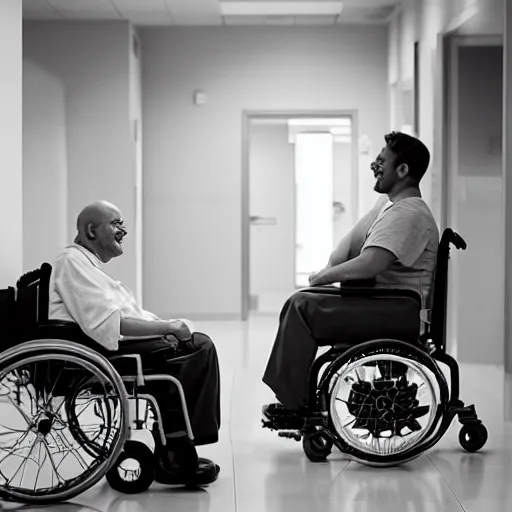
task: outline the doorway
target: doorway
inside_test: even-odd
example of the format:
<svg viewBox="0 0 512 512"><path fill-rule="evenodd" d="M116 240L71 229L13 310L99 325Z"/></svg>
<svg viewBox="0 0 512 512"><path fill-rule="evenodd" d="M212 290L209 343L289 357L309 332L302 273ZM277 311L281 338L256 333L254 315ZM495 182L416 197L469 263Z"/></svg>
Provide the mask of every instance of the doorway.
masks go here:
<svg viewBox="0 0 512 512"><path fill-rule="evenodd" d="M357 115L354 111L337 112L243 112L242 208L242 317L245 321L251 313L278 313L289 295L299 288L307 286L309 274L325 265L332 249L352 226L358 215Z"/></svg>
<svg viewBox="0 0 512 512"><path fill-rule="evenodd" d="M447 331L449 352L462 362L485 364L501 364L503 360L503 257L502 138L503 80L502 41L500 37L454 36L445 39L445 112L446 118L444 169L446 191L443 200L443 225L455 229L468 242L468 250L464 252L452 250L449 277Z"/></svg>

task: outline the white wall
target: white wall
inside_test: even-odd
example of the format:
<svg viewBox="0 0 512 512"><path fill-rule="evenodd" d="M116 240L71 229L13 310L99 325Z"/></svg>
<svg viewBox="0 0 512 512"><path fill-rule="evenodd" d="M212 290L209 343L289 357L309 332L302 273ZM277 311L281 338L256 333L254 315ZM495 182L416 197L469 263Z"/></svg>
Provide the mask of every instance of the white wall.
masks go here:
<svg viewBox="0 0 512 512"><path fill-rule="evenodd" d="M430 206L437 221L440 225L442 216L442 157L443 151L441 133L438 127L442 122L442 71L439 66L442 49L440 45L440 35L449 32L464 35L488 35L501 34L503 30L503 0L409 0L404 2L404 7L391 22L388 43L388 84L396 82L401 89L409 89L414 76L414 65L413 50L415 41L420 41L419 50L420 54L419 71L420 77L419 120L419 136L431 151L432 161L430 168L422 183L422 191L424 198ZM390 119L400 118L398 105L394 105L390 115Z"/></svg>
<svg viewBox="0 0 512 512"><path fill-rule="evenodd" d="M29 61L25 60L23 65L23 272L37 268L45 261L52 262L56 254L67 244L67 167L66 134L65 91L61 81Z"/></svg>
<svg viewBox="0 0 512 512"><path fill-rule="evenodd" d="M130 26L124 22L29 22L24 24L24 56L63 82L66 95L67 150L68 160L68 241L75 237L76 216L85 205L97 199L106 199L121 207L128 229L135 226L135 195L136 161L135 146L130 118ZM125 254L108 264L108 271L136 291L136 245L134 236L128 236L125 243Z"/></svg>
<svg viewBox="0 0 512 512"><path fill-rule="evenodd" d="M503 348L501 308L502 257L500 241L502 225L500 171L501 156L489 153L489 143L501 121L501 108L500 79L494 74L481 70L490 63L482 61L478 64L472 62L466 68L466 73L473 70L471 77L465 79L462 99L466 118L461 118L462 167L448 170L454 185L449 226L458 230L468 241L468 252L453 255L451 269L455 301L449 310L449 324L454 326L453 338L457 340L458 358L463 361L500 363L503 359ZM441 132L443 91L442 71L442 36L449 31L453 34L466 35L493 35L502 33L503 15L503 3L499 0L415 0L407 3L403 15L408 21L405 25L392 22L389 41L390 57L389 81L397 77L399 82L407 84L413 74L413 62L403 55L409 55L415 39L420 41L420 96L419 101L420 113L419 136L431 150L432 160L430 170L423 182L422 191L440 225L442 217L442 167L443 141ZM485 261L487 276L480 273ZM467 176L458 179L459 170Z"/></svg>
<svg viewBox="0 0 512 512"><path fill-rule="evenodd" d="M458 168L453 170L453 191L450 209L451 224L467 241L468 249L465 253L458 255L454 286L457 299L457 352L459 360L466 362L500 364L503 360L503 287L504 277L503 254L503 192L501 143L502 139L502 100L503 80L502 49L498 47L461 47L459 62L458 105Z"/></svg>
<svg viewBox="0 0 512 512"><path fill-rule="evenodd" d="M0 288L14 285L22 271L22 123L22 8L20 0L3 0L0 4L0 31L2 44L0 46L0 110L2 117L0 128L0 237L2 244L2 263L0 267Z"/></svg>
<svg viewBox="0 0 512 512"><path fill-rule="evenodd" d="M237 27L207 28L154 28L141 30L143 57L144 185L144 299L146 307L163 315L239 315L241 308L241 123L243 110L333 110L358 109L359 132L368 134L376 147L380 148L388 123L386 83L387 61L387 27L350 27L329 28ZM195 107L192 100L195 89L202 89L207 95L207 105Z"/></svg>

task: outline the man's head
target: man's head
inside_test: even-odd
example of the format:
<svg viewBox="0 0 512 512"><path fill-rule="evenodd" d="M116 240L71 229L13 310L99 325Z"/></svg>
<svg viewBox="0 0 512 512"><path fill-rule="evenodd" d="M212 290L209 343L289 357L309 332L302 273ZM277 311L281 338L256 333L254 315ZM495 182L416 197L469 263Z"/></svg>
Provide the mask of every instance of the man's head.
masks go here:
<svg viewBox="0 0 512 512"><path fill-rule="evenodd" d="M78 232L75 242L87 248L93 252L105 263L123 253L122 242L127 233L120 210L112 204L105 201L96 201L83 209L79 215L77 221L77 228Z"/></svg>
<svg viewBox="0 0 512 512"><path fill-rule="evenodd" d="M371 168L376 178L374 190L382 194L395 195L408 188L418 188L420 182L428 168L430 160L430 154L427 148L419 139L403 133L397 132L391 132L385 136L386 145L381 151L375 161L371 164Z"/></svg>

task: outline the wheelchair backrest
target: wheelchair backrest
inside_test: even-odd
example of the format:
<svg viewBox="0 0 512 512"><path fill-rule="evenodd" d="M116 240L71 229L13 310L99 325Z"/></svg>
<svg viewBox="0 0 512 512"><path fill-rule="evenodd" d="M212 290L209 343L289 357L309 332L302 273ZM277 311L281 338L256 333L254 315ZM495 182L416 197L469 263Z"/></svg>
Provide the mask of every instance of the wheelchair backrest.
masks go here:
<svg viewBox="0 0 512 512"><path fill-rule="evenodd" d="M24 274L17 282L17 309L20 319L23 323L23 329L30 329L34 327L38 324L48 321L49 301L49 294L50 278L52 269L51 265L44 262L40 268Z"/></svg>
<svg viewBox="0 0 512 512"><path fill-rule="evenodd" d="M450 245L453 244L458 249L466 250L467 246L466 242L455 232L451 228L446 228L442 235L438 250L432 297L431 300L431 318L429 334L437 349L444 352L446 339L447 294L448 290L448 266L450 254Z"/></svg>

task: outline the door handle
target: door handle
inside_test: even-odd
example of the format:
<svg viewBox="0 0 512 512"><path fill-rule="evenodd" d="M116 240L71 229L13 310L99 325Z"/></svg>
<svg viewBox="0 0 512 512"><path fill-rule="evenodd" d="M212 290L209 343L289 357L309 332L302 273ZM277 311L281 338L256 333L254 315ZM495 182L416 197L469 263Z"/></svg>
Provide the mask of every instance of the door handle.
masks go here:
<svg viewBox="0 0 512 512"><path fill-rule="evenodd" d="M249 218L251 224L254 225L276 225L277 223L277 218L275 217L252 216L251 216Z"/></svg>

